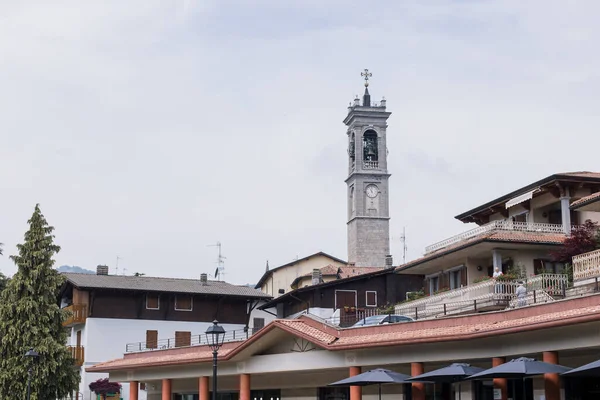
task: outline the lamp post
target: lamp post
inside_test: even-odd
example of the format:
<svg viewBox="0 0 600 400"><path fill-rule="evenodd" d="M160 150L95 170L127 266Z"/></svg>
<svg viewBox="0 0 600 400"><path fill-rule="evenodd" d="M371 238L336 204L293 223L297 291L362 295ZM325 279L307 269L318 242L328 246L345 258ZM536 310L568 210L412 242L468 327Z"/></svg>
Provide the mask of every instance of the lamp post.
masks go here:
<svg viewBox="0 0 600 400"><path fill-rule="evenodd" d="M218 350L223 344L225 335L225 331L223 327L219 325L217 320L213 320L213 325L209 327L206 331L206 336L209 346L213 352L213 365L212 400L217 400L217 362Z"/></svg>
<svg viewBox="0 0 600 400"><path fill-rule="evenodd" d="M31 363L28 370L27 392L27 400L30 400L31 388L32 367ZM25 357L30 357L32 360L32 362L37 358L39 357L39 353L37 352L32 348L25 353Z"/></svg>

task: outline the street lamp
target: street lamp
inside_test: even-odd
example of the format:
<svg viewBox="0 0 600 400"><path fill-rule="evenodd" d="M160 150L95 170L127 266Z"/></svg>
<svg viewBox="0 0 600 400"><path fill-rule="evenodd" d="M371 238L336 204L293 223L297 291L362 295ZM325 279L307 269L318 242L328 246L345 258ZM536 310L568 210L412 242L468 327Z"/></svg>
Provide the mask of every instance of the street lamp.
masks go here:
<svg viewBox="0 0 600 400"><path fill-rule="evenodd" d="M31 386L32 369L32 365L30 364L28 371L27 395L27 400L30 400ZM25 353L25 357L30 357L32 360L32 362L37 358L39 357L39 353L37 352L32 348Z"/></svg>
<svg viewBox="0 0 600 400"><path fill-rule="evenodd" d="M206 331L206 336L209 346L213 352L213 381L212 400L216 400L217 396L217 357L219 348L221 347L224 341L225 331L223 327L219 325L217 320L213 320L213 325L209 327Z"/></svg>

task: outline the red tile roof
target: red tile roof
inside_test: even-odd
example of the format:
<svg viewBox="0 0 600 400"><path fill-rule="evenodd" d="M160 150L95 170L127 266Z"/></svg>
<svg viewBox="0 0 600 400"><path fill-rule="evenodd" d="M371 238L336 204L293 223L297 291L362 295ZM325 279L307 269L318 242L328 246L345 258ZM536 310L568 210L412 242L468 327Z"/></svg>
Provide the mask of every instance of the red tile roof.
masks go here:
<svg viewBox="0 0 600 400"><path fill-rule="evenodd" d="M338 267L330 264L320 269L322 276L336 276L336 279L343 279L383 270L383 267L367 267L345 266ZM312 275L312 273L308 273L300 276L295 279L291 284L292 287L294 287L299 283L301 279L306 278L310 278Z"/></svg>
<svg viewBox="0 0 600 400"><path fill-rule="evenodd" d="M596 192L596 193L590 195L582 198L572 203L570 207L571 209L575 209L593 202L600 201L600 192Z"/></svg>
<svg viewBox="0 0 600 400"><path fill-rule="evenodd" d="M306 316L296 320L275 320L249 339L243 342L225 344L219 352L219 359L227 360L249 347L273 330L279 329L312 342L322 348L332 351L338 351L350 349L362 349L386 346L400 346L418 343L429 343L467 340L480 337L488 337L543 329L596 321L600 321L600 295L587 296L506 311L413 322L401 324L380 325L348 329L337 329ZM193 347L128 354L122 359L105 362L86 369L90 372L105 372L136 368L157 367L210 362L212 353L206 345Z"/></svg>

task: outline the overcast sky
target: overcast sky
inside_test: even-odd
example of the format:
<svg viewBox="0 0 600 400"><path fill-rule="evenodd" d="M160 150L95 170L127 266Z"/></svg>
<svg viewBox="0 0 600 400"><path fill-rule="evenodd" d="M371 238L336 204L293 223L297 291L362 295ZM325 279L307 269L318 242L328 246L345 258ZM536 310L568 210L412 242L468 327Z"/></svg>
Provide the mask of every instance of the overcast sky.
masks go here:
<svg viewBox="0 0 600 400"><path fill-rule="evenodd" d="M221 241L226 259L226 280L236 283L256 282L264 271L267 258L273 267L321 250L346 260L346 130L342 122L349 102L363 90L360 71L368 67L373 73L370 89L375 101L385 95L391 115L388 132L392 249L396 265L402 260L401 231L406 226L408 259L419 257L427 245L470 228L453 219L455 215L555 172L600 169L600 53L599 1L444 1L256 0L4 1L0 4L0 242L5 243L0 270L11 275L16 268L7 256L15 253L36 203L56 230L57 265L76 265L93 270L98 263L114 267L118 255L120 272L195 278L214 271L217 251L211 244Z"/></svg>

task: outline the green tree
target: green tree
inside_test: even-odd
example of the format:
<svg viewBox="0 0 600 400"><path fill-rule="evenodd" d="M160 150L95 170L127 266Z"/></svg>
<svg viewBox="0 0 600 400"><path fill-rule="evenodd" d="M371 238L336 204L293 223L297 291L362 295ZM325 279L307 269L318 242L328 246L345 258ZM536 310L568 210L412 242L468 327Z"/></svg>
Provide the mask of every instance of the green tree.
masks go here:
<svg viewBox="0 0 600 400"><path fill-rule="evenodd" d="M19 255L10 256L18 268L0 297L0 399L25 398L26 393L28 370L32 367L31 400L49 400L65 397L79 386L79 371L74 368L74 361L66 345L67 334L62 324L65 316L59 306L59 292L64 278L52 267L54 263L53 256L61 249L53 241L53 227L49 226L37 205L29 222L29 228L24 237L24 243L17 246ZM40 354L37 361L23 356L31 347Z"/></svg>
<svg viewBox="0 0 600 400"><path fill-rule="evenodd" d="M7 285L9 280L1 271L0 273L0 294L1 294Z"/></svg>

